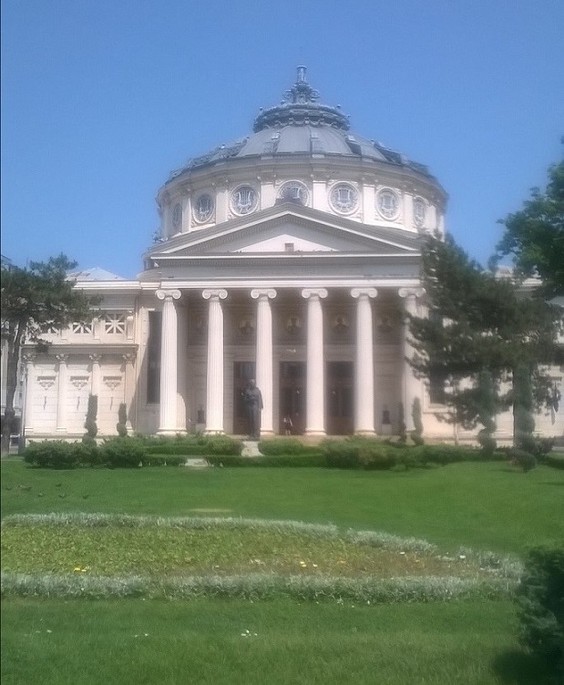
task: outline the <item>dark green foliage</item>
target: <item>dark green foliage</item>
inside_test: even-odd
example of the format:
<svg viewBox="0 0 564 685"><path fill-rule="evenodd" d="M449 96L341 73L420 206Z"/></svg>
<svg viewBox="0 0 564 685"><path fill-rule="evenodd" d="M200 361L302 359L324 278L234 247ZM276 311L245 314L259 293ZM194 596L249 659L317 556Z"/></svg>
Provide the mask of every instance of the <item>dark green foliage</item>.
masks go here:
<svg viewBox="0 0 564 685"><path fill-rule="evenodd" d="M208 436L200 435L196 436L190 435L179 435L173 438L149 436L138 436L138 439L142 441L149 453L164 455L172 454L186 456L229 455L240 455L243 446L241 441L225 435L213 436Z"/></svg>
<svg viewBox="0 0 564 685"><path fill-rule="evenodd" d="M148 454L144 457L143 466L183 466L186 462L186 457L181 455L166 455Z"/></svg>
<svg viewBox="0 0 564 685"><path fill-rule="evenodd" d="M497 253L493 260L496 264L503 257L510 255L521 278L537 275L542 279L542 286L538 294L549 299L555 296L564 294L564 160L548 169L549 178L545 194L537 188L532 189L531 199L525 202L522 210L509 215L501 222L505 227L504 235L497 246Z"/></svg>
<svg viewBox="0 0 564 685"><path fill-rule="evenodd" d="M546 663L557 682L564 682L564 548L538 548L530 551L525 561L525 568L517 598L521 628L520 641Z"/></svg>
<svg viewBox="0 0 564 685"><path fill-rule="evenodd" d="M478 440L485 454L490 455L496 450L497 443L493 435L496 429L496 424L495 419L498 408L497 396L492 376L488 369L483 369L478 376L477 397L477 420L483 427L478 434Z"/></svg>
<svg viewBox="0 0 564 685"><path fill-rule="evenodd" d="M533 454L535 450L535 440L533 434L535 423L533 415L533 400L530 370L524 365L519 365L514 372L513 383L514 442L517 449Z"/></svg>
<svg viewBox="0 0 564 685"><path fill-rule="evenodd" d="M289 467L295 468L308 467L322 467L326 465L326 460L320 451L314 452L313 451L309 454L292 454L251 457L233 456L228 455L222 456L206 456L205 459L211 466L222 467L270 467L274 468Z"/></svg>
<svg viewBox="0 0 564 685"><path fill-rule="evenodd" d="M284 437L280 438L272 438L259 441L259 450L264 456L297 455L304 456L320 452L318 447L305 444L297 438L289 438Z"/></svg>
<svg viewBox="0 0 564 685"><path fill-rule="evenodd" d="M18 382L18 366L21 356L21 351L24 344L39 346L45 344L42 336L52 328L61 329L73 322L86 322L92 319L92 308L99 303L99 298L88 297L81 291L74 289L74 282L68 279L68 273L77 265L72 261L62 254L55 258L51 258L46 262L32 262L25 268L16 267L2 271L1 288L2 336L3 345L2 354L7 356L5 379L6 386L5 419L3 423L1 452L7 452L9 448L9 440L14 414L14 398Z"/></svg>
<svg viewBox="0 0 564 685"><path fill-rule="evenodd" d="M116 429L120 437L127 437L127 425L126 427L127 419L127 407L125 403L120 403L118 411L118 422L116 425Z"/></svg>
<svg viewBox="0 0 564 685"><path fill-rule="evenodd" d="M517 448L513 448L508 451L508 453L511 458L512 463L522 468L523 472L527 473L535 468L538 464L536 457L531 452Z"/></svg>
<svg viewBox="0 0 564 685"><path fill-rule="evenodd" d="M146 461L148 452L146 447L143 442L134 438L120 438L118 437L105 441L101 448L103 452L105 464L111 468L135 468L144 465Z"/></svg>
<svg viewBox="0 0 564 685"><path fill-rule="evenodd" d="M33 466L41 468L64 469L73 469L83 463L83 459L89 458L91 452L86 447L80 443L69 443L61 441L45 441L43 442L33 442L29 444L24 453L24 461Z"/></svg>
<svg viewBox="0 0 564 685"><path fill-rule="evenodd" d="M409 316L412 347L416 352L411 362L416 373L425 378L438 377L446 380L443 402L450 409L449 414L439 413L436 417L473 430L480 422L479 375L485 368L491 373L496 411L511 405L511 396L497 396L500 381L521 364L530 368L534 380L536 405L547 404L552 401L552 395L539 365L552 362L559 356L556 341L557 322L560 315L556 308L537 298L523 297L512 279L498 277L484 270L448 237L445 241L429 237L422 250L422 281L428 296L429 317Z"/></svg>
<svg viewBox="0 0 564 685"><path fill-rule="evenodd" d="M398 419L399 425L398 427L399 441L401 444L405 444L407 440L407 433L406 429L404 407L403 402L400 402L398 406Z"/></svg>
<svg viewBox="0 0 564 685"><path fill-rule="evenodd" d="M84 443L95 443L95 439L98 431L96 420L97 416L98 399L96 395L89 395L86 419L84 425L86 432L82 439Z"/></svg>
<svg viewBox="0 0 564 685"><path fill-rule="evenodd" d="M548 454L543 460L544 464L551 467L564 470L564 455Z"/></svg>
<svg viewBox="0 0 564 685"><path fill-rule="evenodd" d="M414 429L411 433L412 439L415 445L424 445L423 432L422 413L421 408L421 404L420 400L417 396L413 401L412 410L412 414Z"/></svg>

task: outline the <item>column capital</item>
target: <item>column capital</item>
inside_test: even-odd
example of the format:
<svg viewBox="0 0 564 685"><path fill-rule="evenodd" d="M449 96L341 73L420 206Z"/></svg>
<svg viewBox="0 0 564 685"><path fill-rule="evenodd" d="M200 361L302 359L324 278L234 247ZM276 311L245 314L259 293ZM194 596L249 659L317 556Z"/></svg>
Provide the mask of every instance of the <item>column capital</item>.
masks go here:
<svg viewBox="0 0 564 685"><path fill-rule="evenodd" d="M160 300L176 300L180 299L181 295L181 291L177 289L166 290L162 289L158 289L156 292L156 297Z"/></svg>
<svg viewBox="0 0 564 685"><path fill-rule="evenodd" d="M251 290L251 297L254 299L263 299L265 298L270 299L274 299L277 294L277 290L268 288L266 289L255 289Z"/></svg>
<svg viewBox="0 0 564 685"><path fill-rule="evenodd" d="M102 354L97 353L93 353L88 355L90 360L93 364L96 363L98 363L99 364L102 358Z"/></svg>
<svg viewBox="0 0 564 685"><path fill-rule="evenodd" d="M306 288L301 291L301 295L304 299L308 299L312 298L325 299L328 295L327 289L323 288Z"/></svg>
<svg viewBox="0 0 564 685"><path fill-rule="evenodd" d="M125 363L132 363L135 361L136 357L136 352L128 352L123 354L122 355L122 359L123 359Z"/></svg>
<svg viewBox="0 0 564 685"><path fill-rule="evenodd" d="M34 352L25 352L22 354L22 358L26 365L30 365L34 363L38 355Z"/></svg>
<svg viewBox="0 0 564 685"><path fill-rule="evenodd" d="M378 294L377 289L373 288L353 288L350 292L351 296L356 299L361 297L376 298Z"/></svg>
<svg viewBox="0 0 564 685"><path fill-rule="evenodd" d="M398 293L400 298L419 298L423 296L426 292L424 288L420 287L416 287L414 288L399 288Z"/></svg>
<svg viewBox="0 0 564 685"><path fill-rule="evenodd" d="M227 290L223 289L205 289L202 293L203 299L208 300L223 300L227 298Z"/></svg>
<svg viewBox="0 0 564 685"><path fill-rule="evenodd" d="M67 362L69 357L69 353L59 353L55 355L55 358L59 364L63 364Z"/></svg>

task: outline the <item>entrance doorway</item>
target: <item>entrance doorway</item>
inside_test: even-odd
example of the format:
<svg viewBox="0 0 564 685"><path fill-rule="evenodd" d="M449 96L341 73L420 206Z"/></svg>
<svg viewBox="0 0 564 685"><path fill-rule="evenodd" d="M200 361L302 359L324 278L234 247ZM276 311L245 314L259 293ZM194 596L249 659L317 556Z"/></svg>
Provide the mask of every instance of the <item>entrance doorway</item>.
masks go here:
<svg viewBox="0 0 564 685"><path fill-rule="evenodd" d="M326 430L329 435L345 435L352 434L354 430L353 409L353 385L354 381L353 362L328 362L326 369L327 407L327 423Z"/></svg>
<svg viewBox="0 0 564 685"><path fill-rule="evenodd" d="M234 362L233 397L233 434L246 435L249 431L246 407L243 398L243 390L247 387L249 380L256 378L255 373L255 362Z"/></svg>
<svg viewBox="0 0 564 685"><path fill-rule="evenodd" d="M280 389L280 401L279 405L280 409L279 428L280 433L284 434L285 430L284 418L289 417L291 421L290 434L301 435L305 429L305 398L306 376L306 367L304 362L280 362L280 369L279 381Z"/></svg>

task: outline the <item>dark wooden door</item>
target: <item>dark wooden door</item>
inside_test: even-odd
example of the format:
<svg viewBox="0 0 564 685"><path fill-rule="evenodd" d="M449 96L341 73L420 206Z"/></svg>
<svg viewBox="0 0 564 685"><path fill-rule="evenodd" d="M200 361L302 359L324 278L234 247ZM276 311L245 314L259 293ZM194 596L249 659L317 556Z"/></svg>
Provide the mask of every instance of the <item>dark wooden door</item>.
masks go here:
<svg viewBox="0 0 564 685"><path fill-rule="evenodd" d="M233 433L240 435L247 435L249 430L245 404L243 400L243 390L247 387L249 380L256 378L255 373L255 362L234 362L233 399Z"/></svg>
<svg viewBox="0 0 564 685"><path fill-rule="evenodd" d="M326 393L327 423L326 430L329 435L345 435L352 434L354 429L353 412L353 392L354 374L352 362L328 362L326 368Z"/></svg>

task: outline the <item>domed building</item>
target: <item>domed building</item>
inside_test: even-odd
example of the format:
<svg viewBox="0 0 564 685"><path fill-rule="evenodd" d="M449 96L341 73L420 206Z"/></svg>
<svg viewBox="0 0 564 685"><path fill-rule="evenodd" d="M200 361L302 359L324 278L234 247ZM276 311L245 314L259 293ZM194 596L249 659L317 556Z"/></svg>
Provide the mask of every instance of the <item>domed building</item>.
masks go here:
<svg viewBox="0 0 564 685"><path fill-rule="evenodd" d="M433 385L416 379L405 359L410 354L403 314L421 307L419 273L421 236L428 232L444 233L446 193L426 167L352 130L347 116L339 108L325 105L308 82L305 67L298 67L297 79L279 105L259 111L251 134L192 159L169 177L157 194L161 234L144 256L144 271L132 282L95 270L78 274L78 287L103 297L102 312L89 326L77 324L64 331L52 331L48 353L40 355L27 349L28 383L24 419L27 438L81 436L89 393L98 396L98 435L114 435L119 404L126 403L129 429L142 433L174 434L199 430L211 433L247 434L243 390L255 378L263 399L261 435L288 433L311 436L397 433L402 404L409 430L413 398L421 398L426 434L445 435L452 429L436 421Z"/></svg>

